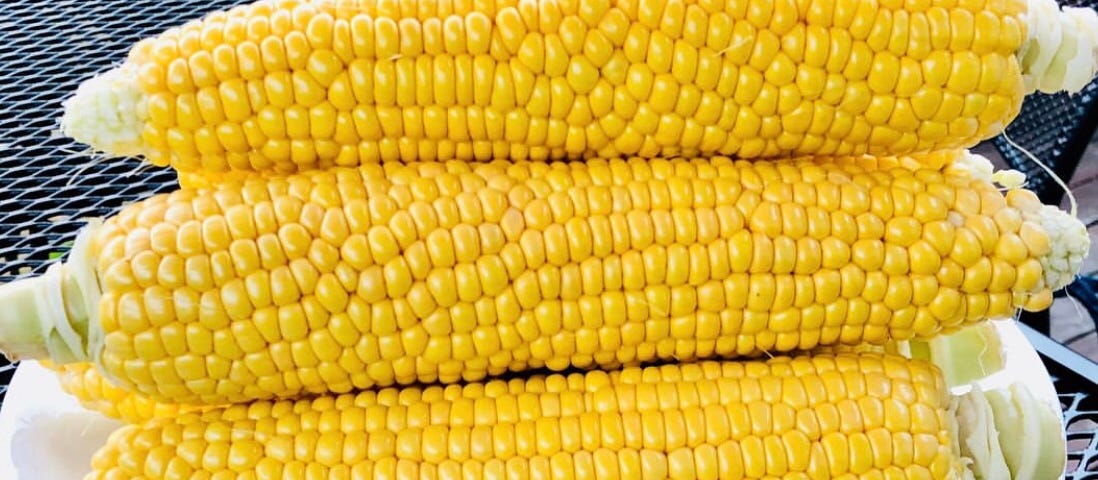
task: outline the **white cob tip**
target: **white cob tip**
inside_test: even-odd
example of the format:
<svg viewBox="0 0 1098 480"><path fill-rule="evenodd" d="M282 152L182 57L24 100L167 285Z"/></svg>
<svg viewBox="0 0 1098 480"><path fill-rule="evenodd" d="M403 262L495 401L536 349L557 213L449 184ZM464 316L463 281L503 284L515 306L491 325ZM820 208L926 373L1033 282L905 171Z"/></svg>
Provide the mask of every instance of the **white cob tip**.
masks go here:
<svg viewBox="0 0 1098 480"><path fill-rule="evenodd" d="M1023 216L1038 222L1049 237L1050 252L1040 258L1046 286L1052 290L1058 290L1071 283L1081 268L1083 261L1089 250L1090 240L1086 227L1078 218L1053 206L1043 205L1035 212L1023 212Z"/></svg>
<svg viewBox="0 0 1098 480"><path fill-rule="evenodd" d="M1026 93L1040 91L1046 93L1067 92L1074 93L1082 90L1098 72L1098 14L1092 8L1066 7L1061 8L1055 0L1028 0L1026 19L1028 37L1017 54L1021 64Z"/></svg>
<svg viewBox="0 0 1098 480"><path fill-rule="evenodd" d="M88 145L99 151L118 156L135 156L145 153L145 146L142 137L146 116L145 105L146 97L139 85L136 67L130 64L125 64L80 83L73 97L63 102L64 111L61 121L61 129L66 136Z"/></svg>

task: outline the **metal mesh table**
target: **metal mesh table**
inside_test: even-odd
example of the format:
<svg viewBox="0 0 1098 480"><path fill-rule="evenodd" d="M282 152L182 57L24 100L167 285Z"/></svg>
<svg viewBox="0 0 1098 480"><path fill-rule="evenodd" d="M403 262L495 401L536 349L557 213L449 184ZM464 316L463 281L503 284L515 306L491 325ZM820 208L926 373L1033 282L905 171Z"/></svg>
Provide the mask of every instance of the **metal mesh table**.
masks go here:
<svg viewBox="0 0 1098 480"><path fill-rule="evenodd" d="M81 81L123 59L128 48L139 39L212 10L243 2L236 0L3 0L0 4L0 204L0 284L21 276L42 273L50 260L61 256L82 224L81 218L108 215L127 203L156 192L170 191L176 179L170 171L146 168L136 161L102 161L87 154L82 147L56 134L62 102ZM1098 369L1092 364L1037 333L1030 332L1055 380L1069 423L1069 480L1098 480ZM0 404L15 367L0 360Z"/></svg>
<svg viewBox="0 0 1098 480"><path fill-rule="evenodd" d="M212 10L244 2L224 0L99 0L0 0L0 93L0 284L21 276L42 273L50 260L64 253L86 217L105 216L131 201L173 188L176 176L169 170L149 168L136 161L106 161L88 155L84 147L61 137L57 132L62 100L72 93L80 81L121 61L134 42ZM0 403L15 367L0 359Z"/></svg>

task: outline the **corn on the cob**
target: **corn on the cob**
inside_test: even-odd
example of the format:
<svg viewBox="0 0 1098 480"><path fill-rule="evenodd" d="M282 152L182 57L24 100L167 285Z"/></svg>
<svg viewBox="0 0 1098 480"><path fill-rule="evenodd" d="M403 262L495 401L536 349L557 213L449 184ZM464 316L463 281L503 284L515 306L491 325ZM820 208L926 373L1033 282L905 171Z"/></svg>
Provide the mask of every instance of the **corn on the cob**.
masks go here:
<svg viewBox="0 0 1098 480"><path fill-rule="evenodd" d="M930 336L980 320L1048 306L1053 291L1071 281L1089 244L1083 224L1019 188L1003 195L976 165L983 159L964 152L941 153L958 163L935 170L908 166L933 160L855 158L754 163L723 158L688 160L594 160L584 163L390 163L225 184L213 190L182 190L141 201L85 234L67 262L43 276L0 287L0 349L14 357L49 357L61 361L97 360L112 380L157 398L184 402L220 403L416 382L471 380L534 367L603 367L662 359L711 357Z"/></svg>
<svg viewBox="0 0 1098 480"><path fill-rule="evenodd" d="M113 155L144 155L150 162L188 172L271 171L288 172L389 160L516 159L722 155L743 158L862 154L887 155L969 146L999 133L1018 111L1026 91L1081 89L1097 69L1098 17L1090 8L1058 8L1053 0L802 1L566 0L505 0L498 2L436 2L353 0L271 0L213 14L137 44L123 66L85 83L67 105L62 124L67 135Z"/></svg>
<svg viewBox="0 0 1098 480"><path fill-rule="evenodd" d="M93 363L73 363L58 365L44 360L41 365L56 372L63 390L77 399L84 408L127 423L139 423L152 418L172 417L189 410L193 410L199 407L182 406L154 401L146 396L117 387L101 376Z"/></svg>
<svg viewBox="0 0 1098 480"><path fill-rule="evenodd" d="M862 354L783 358L762 362L711 362L541 377L462 386L390 389L296 401L257 402L153 421L119 430L95 456L88 480L267 478L299 479L432 478L812 479L851 478L923 479L973 479L969 466L1005 465L1001 458L965 457L960 445L970 439L1013 444L1027 441L1022 438L995 438L959 417L934 365L899 357ZM969 401L964 412L968 417L995 412Z"/></svg>

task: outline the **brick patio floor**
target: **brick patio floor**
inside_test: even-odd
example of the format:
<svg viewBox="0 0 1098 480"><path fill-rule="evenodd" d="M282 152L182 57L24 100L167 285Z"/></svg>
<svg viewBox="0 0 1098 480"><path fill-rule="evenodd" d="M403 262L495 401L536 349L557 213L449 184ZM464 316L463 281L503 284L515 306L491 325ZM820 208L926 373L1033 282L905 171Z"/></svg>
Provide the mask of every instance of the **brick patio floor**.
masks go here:
<svg viewBox="0 0 1098 480"><path fill-rule="evenodd" d="M1088 148L1068 185L1076 197L1079 218L1087 225L1091 239L1091 249L1082 269L1083 274L1098 272L1098 136L1095 136ZM1050 310L1051 334L1054 339L1065 344L1074 350L1098 362L1098 335L1095 323L1081 306L1069 298L1057 298ZM974 150L1001 164L1001 160L996 149L989 143L978 145ZM1069 208L1067 197L1060 207L1065 209Z"/></svg>

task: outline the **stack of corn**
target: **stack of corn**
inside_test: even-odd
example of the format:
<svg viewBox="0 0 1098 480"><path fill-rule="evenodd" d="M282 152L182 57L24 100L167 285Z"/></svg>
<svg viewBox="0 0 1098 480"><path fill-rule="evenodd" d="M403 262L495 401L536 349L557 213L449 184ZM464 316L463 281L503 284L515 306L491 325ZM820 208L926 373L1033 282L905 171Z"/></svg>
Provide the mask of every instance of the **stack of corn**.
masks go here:
<svg viewBox="0 0 1098 480"><path fill-rule="evenodd" d="M1077 272L1089 243L1084 225L1025 190L1017 172L999 172L964 148L1000 132L1016 113L1026 92L1080 89L1098 69L1098 15L1045 0L807 1L558 0L442 1L266 0L210 15L136 44L123 65L85 83L67 104L62 124L67 134L111 155L136 155L177 170L185 188L138 202L82 231L67 259L40 276L0 286L0 348L11 359L49 359L65 366L69 389L97 409L130 420L95 457L89 479L459 478L1054 478L1063 463L1036 455L1063 446L1059 422L1027 390L950 389L939 363L903 353L909 340L926 341L1021 309L1044 309ZM1044 449L1021 449L1023 441L1054 427ZM494 377L575 368L582 373Z"/></svg>

